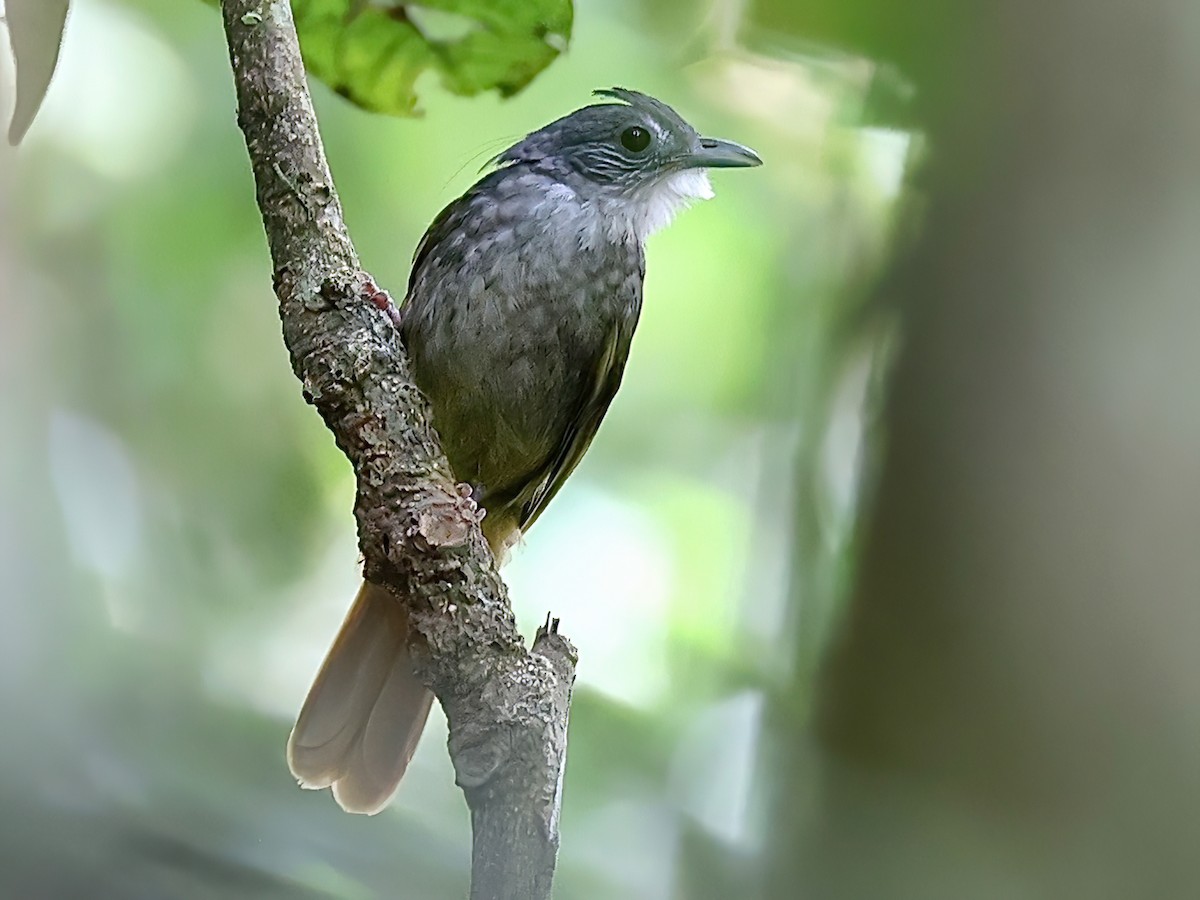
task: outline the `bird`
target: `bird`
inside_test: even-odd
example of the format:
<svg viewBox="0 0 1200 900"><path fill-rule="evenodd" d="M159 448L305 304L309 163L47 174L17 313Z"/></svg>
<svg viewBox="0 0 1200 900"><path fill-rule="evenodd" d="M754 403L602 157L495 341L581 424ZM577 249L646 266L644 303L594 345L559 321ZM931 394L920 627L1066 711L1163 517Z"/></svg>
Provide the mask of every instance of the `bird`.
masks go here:
<svg viewBox="0 0 1200 900"><path fill-rule="evenodd" d="M621 382L642 303L646 240L692 202L713 197L708 169L759 166L757 153L732 141L703 137L668 104L637 91L616 87L593 92L600 99L534 131L490 161L493 168L436 217L417 246L397 321L414 381L430 404L432 419L453 472L483 510L482 533L499 562L538 519L585 454ZM287 762L302 788L331 788L337 803L347 812L375 814L390 801L412 757L434 697L414 674L407 648L407 606L380 585L364 582L306 698L287 744Z"/></svg>

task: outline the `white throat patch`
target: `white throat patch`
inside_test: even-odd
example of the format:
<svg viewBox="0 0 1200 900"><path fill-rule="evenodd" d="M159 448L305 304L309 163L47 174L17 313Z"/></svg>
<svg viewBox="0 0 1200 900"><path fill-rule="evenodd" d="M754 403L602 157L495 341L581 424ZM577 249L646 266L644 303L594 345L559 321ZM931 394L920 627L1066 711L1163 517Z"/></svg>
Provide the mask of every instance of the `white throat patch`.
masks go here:
<svg viewBox="0 0 1200 900"><path fill-rule="evenodd" d="M581 246L597 246L600 242L621 243L631 239L640 243L650 235L668 225L677 213L695 201L709 199L714 196L707 171L700 169L689 169L674 174L629 194L586 203L582 209L583 219L579 232Z"/></svg>
<svg viewBox="0 0 1200 900"><path fill-rule="evenodd" d="M711 199L714 195L707 171L703 169L688 169L674 174L639 191L627 201L627 214L624 228L633 233L639 241L669 225L677 213L688 207L695 201Z"/></svg>
<svg viewBox="0 0 1200 900"><path fill-rule="evenodd" d="M555 215L575 218L578 246L592 248L605 243L622 243L631 240L641 243L650 235L668 225L677 213L698 200L711 199L714 195L707 171L702 169L689 169L674 174L630 194L609 196L576 204L570 203L567 196L557 197ZM572 198L577 195L565 187L565 192Z"/></svg>

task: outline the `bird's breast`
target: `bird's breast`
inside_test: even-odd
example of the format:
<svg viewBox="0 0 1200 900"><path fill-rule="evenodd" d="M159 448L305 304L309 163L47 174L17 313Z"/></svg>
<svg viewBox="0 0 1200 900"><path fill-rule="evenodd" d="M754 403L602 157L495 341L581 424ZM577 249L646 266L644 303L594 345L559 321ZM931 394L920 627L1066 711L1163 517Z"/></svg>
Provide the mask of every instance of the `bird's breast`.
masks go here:
<svg viewBox="0 0 1200 900"><path fill-rule="evenodd" d="M635 321L640 305L643 264L640 244L634 241L588 241L591 214L566 189L540 193L535 199L504 196L476 197L457 227L440 235L414 276L405 314L405 335L416 380L433 405L434 419L458 478L490 486L512 482L541 467L556 451L595 385L601 360L611 350L613 333Z"/></svg>

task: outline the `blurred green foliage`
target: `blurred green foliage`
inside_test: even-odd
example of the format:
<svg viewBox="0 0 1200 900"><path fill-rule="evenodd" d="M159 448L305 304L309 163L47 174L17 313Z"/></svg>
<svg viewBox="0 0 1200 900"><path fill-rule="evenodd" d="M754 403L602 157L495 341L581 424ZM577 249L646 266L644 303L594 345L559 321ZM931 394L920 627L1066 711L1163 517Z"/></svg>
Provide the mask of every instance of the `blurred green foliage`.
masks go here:
<svg viewBox="0 0 1200 900"><path fill-rule="evenodd" d="M436 715L394 805L374 820L343 816L328 797L297 790L282 759L291 719L356 587L352 474L295 384L280 338L264 242L234 105L220 21L202 6L135 0L79 0L64 47L61 73L24 148L1 162L0 437L0 713L14 726L0 748L0 894L19 896L161 897L380 896L436 900L465 893L470 832ZM824 621L845 577L864 404L874 357L845 325L884 254L906 147L903 137L857 127L871 72L859 59L768 56L739 49L738 22L705 16L698 7L616 3L582 6L568 55L516 97L460 99L450 92L524 83L535 69L526 39L509 43L485 11L499 9L508 23L536 7L562 36L571 29L569 6L454 4L481 23L467 34L515 52L482 72L457 65L459 49L422 47L404 59L457 75L422 92L423 121L369 116L318 85L314 92L332 169L364 265L394 293L405 283L412 249L435 212L472 182L484 160L537 126L589 101L591 89L620 83L665 98L704 131L753 145L767 162L756 172L713 176L717 194L650 242L645 308L622 389L586 460L507 569L519 618L531 631L551 608L582 652L566 778L557 898L585 900L725 897L768 853L762 823L777 705L802 715L808 698L793 678L811 651L792 645L796 617ZM373 87L366 105L410 109L416 69L407 62ZM348 27L365 28L385 11L370 8Z"/></svg>
<svg viewBox="0 0 1200 900"><path fill-rule="evenodd" d="M406 116L418 112L417 80L427 71L437 72L448 91L467 96L494 89L506 97L521 90L565 49L571 36L573 13L572 0L427 0L419 4L366 0L293 0L292 7L307 70L354 104L371 111Z"/></svg>

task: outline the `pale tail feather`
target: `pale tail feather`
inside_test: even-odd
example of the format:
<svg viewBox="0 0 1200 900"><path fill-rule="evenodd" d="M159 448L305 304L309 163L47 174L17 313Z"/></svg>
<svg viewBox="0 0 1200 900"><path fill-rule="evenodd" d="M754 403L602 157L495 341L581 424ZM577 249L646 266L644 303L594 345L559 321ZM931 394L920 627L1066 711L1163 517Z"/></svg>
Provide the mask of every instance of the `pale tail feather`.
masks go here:
<svg viewBox="0 0 1200 900"><path fill-rule="evenodd" d="M304 788L318 789L331 786L337 802L348 812L373 814L381 810L394 793L415 750L434 697L413 675L406 646L407 612L402 603L381 588L365 581L313 684L288 741L287 760L293 774Z"/></svg>

